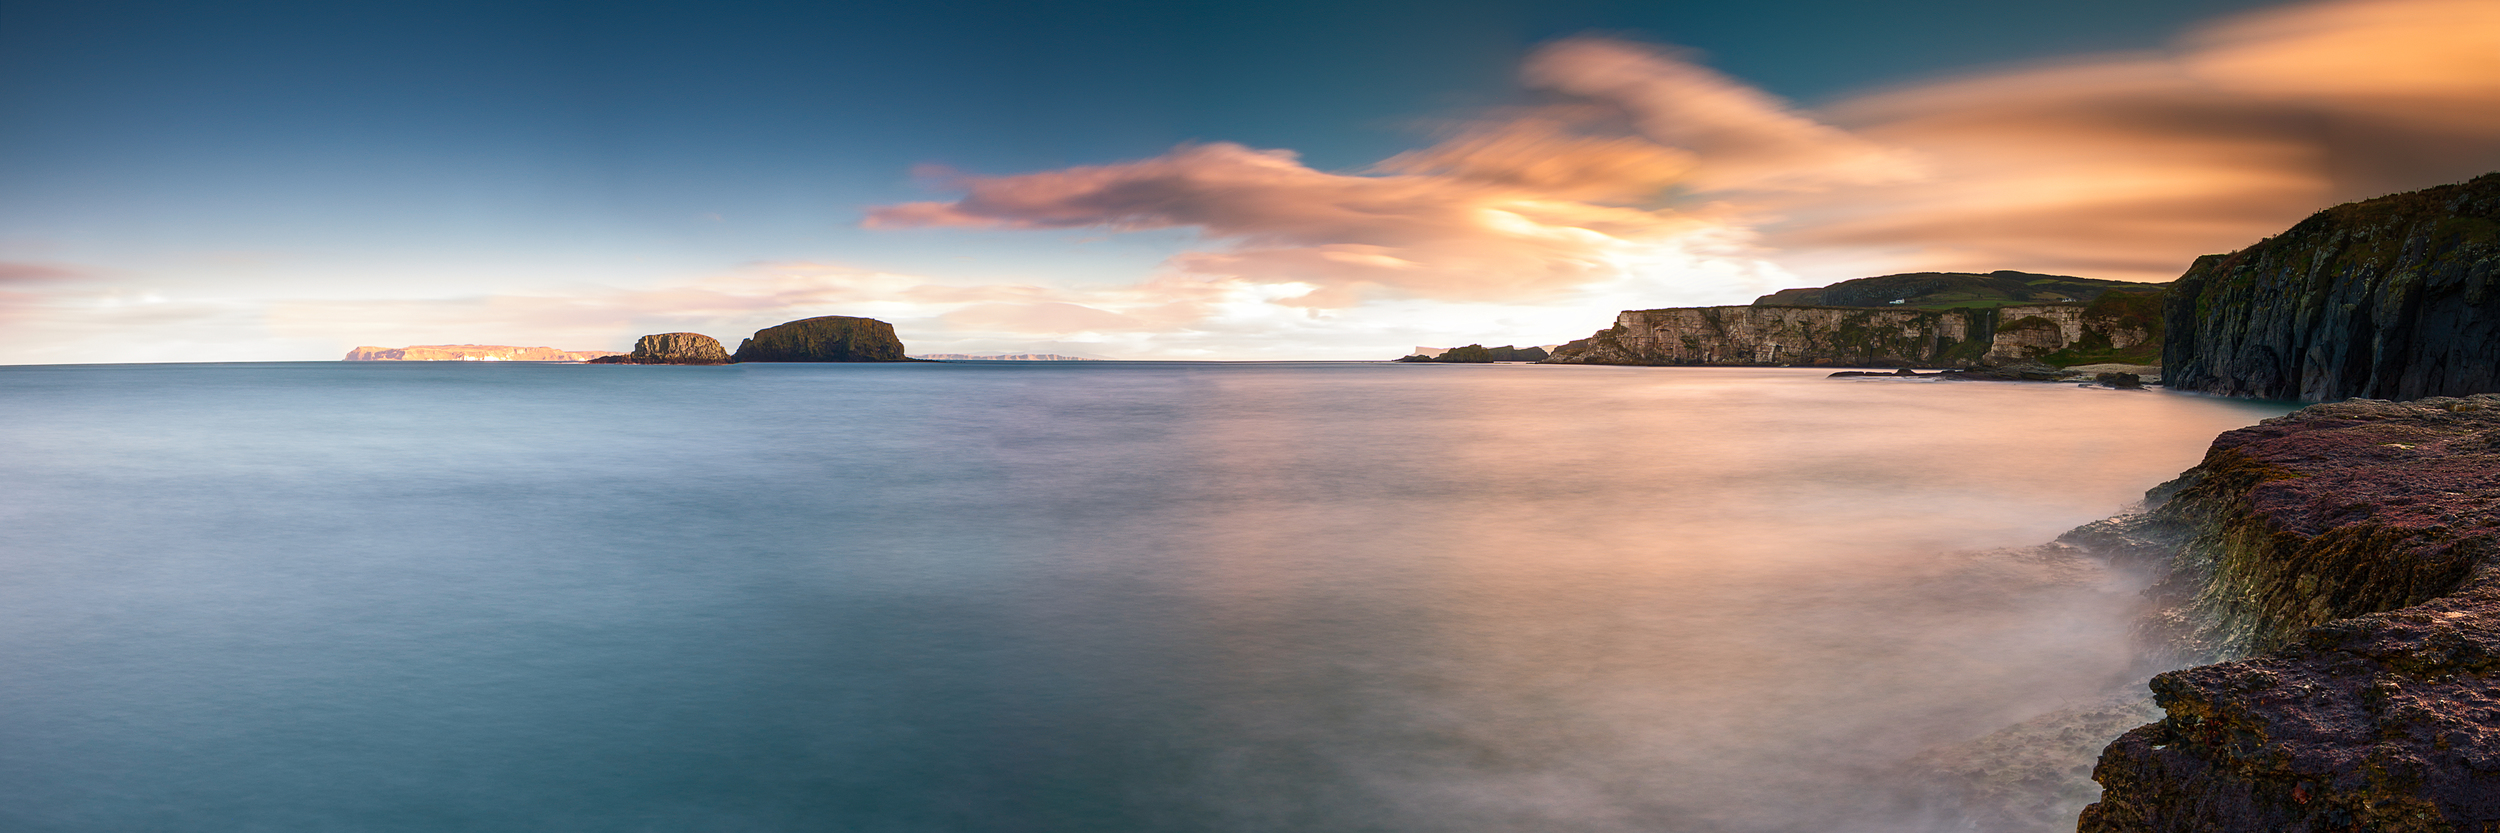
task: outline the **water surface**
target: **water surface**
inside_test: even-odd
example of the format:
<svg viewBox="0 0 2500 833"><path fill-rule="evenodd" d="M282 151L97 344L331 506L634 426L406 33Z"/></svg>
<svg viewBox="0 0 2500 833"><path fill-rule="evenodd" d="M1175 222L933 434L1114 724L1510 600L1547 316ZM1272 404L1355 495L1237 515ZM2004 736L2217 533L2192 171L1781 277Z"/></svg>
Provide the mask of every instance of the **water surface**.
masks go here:
<svg viewBox="0 0 2500 833"><path fill-rule="evenodd" d="M1934 822L1895 807L1881 776L1918 749L1966 738L2124 682L2125 581L2084 570L1956 552L2036 543L2121 508L2196 461L2213 435L2283 409L2218 399L2049 385L1843 380L1792 370L1334 364L957 364L686 367L325 363L0 367L0 823L10 831L1896 831Z"/></svg>

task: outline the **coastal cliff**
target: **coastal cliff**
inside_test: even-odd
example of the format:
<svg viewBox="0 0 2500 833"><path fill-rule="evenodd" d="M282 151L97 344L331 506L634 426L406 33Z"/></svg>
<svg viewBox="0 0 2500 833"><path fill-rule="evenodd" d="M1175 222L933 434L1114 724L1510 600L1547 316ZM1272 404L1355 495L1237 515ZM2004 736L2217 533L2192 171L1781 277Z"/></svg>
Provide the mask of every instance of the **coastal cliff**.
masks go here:
<svg viewBox="0 0 2500 833"><path fill-rule="evenodd" d="M2201 465L2147 495L2153 508L2142 516L2088 526L2066 538L2163 572L2150 594L2160 607L2142 633L2157 651L2182 659L2248 658L2160 674L2150 684L2164 718L2128 732L2107 748L2092 774L2105 791L2080 817L2081 831L2484 831L2500 824L2500 582L2490 563L2500 538L2500 395L2398 402L2360 400L2320 405L2219 436Z"/></svg>
<svg viewBox="0 0 2500 833"><path fill-rule="evenodd" d="M2329 401L2352 397L2403 399L2500 391L2500 233L2500 173L2467 182L2342 205L2322 211L2281 234L2237 252L2200 258L2174 285L2163 314L2169 331L2163 354L2166 385L2241 397Z"/></svg>
<svg viewBox="0 0 2500 833"><path fill-rule="evenodd" d="M825 316L794 321L761 330L742 343L731 359L737 362L895 362L916 361L905 356L905 349L890 323L874 319L843 316Z"/></svg>
<svg viewBox="0 0 2500 833"><path fill-rule="evenodd" d="M2144 297L2112 293L2087 304L2019 305L1994 308L1926 309L1838 307L1734 306L1624 311L1611 328L1557 348L1546 363L1637 365L1893 367L1968 367L1984 363L2070 358L2064 364L2140 360L2162 332Z"/></svg>

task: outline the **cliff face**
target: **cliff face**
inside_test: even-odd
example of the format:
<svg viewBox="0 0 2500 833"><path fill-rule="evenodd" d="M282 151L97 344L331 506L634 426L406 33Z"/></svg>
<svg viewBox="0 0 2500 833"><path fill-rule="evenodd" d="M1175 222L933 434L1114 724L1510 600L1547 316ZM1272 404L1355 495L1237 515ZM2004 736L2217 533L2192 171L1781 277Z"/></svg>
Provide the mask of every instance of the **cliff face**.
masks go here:
<svg viewBox="0 0 2500 833"><path fill-rule="evenodd" d="M2158 327L2105 310L2098 301L2092 305L2045 305L1939 310L1867 308L1738 306L1627 311L1619 314L1614 327L1554 350L1550 363L1647 365L1897 367L1964 367L1983 362L2038 360L2089 347L2104 352L2142 347L2158 336Z"/></svg>
<svg viewBox="0 0 2500 833"><path fill-rule="evenodd" d="M2500 391L2500 244L2500 173L2463 183L2343 205L2316 214L2282 234L2235 253L2201 258L2173 286L2164 314L2169 331L2163 361L2170 386L2244 397L2329 401L2352 397L2407 399Z"/></svg>
<svg viewBox="0 0 2500 833"><path fill-rule="evenodd" d="M717 340L705 335L687 332L678 332L641 336L631 354L595 359L594 363L644 364L718 365L731 363L731 357Z"/></svg>
<svg viewBox="0 0 2500 833"><path fill-rule="evenodd" d="M873 319L842 316L827 316L790 322L759 331L742 343L732 358L738 362L889 362L910 361L891 324Z"/></svg>
<svg viewBox="0 0 2500 833"><path fill-rule="evenodd" d="M423 345L400 348L361 346L354 348L345 356L344 361L525 361L580 362L618 354L608 351L566 351L545 347L522 347L465 344L461 345Z"/></svg>
<svg viewBox="0 0 2500 833"><path fill-rule="evenodd" d="M2069 538L2164 563L2167 572L2153 592L2167 608L2146 633L2179 655L2262 656L2157 675L2151 685L2165 718L2127 733L2106 750L2093 774L2105 792L2081 817L2082 831L2487 830L2500 823L2500 575L2488 563L2500 546L2500 395L2399 403L2363 400L2316 406L2219 437L2201 465L2149 495L2160 505L2141 519L2080 529Z"/></svg>

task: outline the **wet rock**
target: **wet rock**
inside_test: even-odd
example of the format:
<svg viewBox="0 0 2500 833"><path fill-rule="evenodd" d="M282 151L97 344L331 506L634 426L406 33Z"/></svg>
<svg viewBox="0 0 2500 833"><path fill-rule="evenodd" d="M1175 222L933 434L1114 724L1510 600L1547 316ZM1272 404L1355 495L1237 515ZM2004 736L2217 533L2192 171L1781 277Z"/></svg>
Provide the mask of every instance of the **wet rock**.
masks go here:
<svg viewBox="0 0 2500 833"><path fill-rule="evenodd" d="M2144 385L2142 378L2136 374L2124 372L2102 372L2094 375L2094 383L2112 388L2141 390Z"/></svg>
<svg viewBox="0 0 2500 833"><path fill-rule="evenodd" d="M2162 610L2148 619L2142 636L2180 656L2250 657L2157 675L2150 685L2164 718L2128 732L2104 751L2093 773L2105 792L2081 817L2082 831L2475 830L2500 819L2500 571L2492 563L2500 544L2500 394L2399 403L2362 399L2316 406L2220 436L2201 465L2147 496L2160 505L2142 517L2078 531L2069 537L2114 541L2142 556L2167 544L2166 571L2150 593Z"/></svg>

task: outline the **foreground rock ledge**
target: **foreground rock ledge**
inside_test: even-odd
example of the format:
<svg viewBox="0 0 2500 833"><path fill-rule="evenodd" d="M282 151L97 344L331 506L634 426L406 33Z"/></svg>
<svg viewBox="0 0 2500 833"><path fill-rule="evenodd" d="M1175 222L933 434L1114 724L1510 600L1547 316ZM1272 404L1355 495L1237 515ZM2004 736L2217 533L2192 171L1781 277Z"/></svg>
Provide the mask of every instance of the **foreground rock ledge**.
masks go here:
<svg viewBox="0 0 2500 833"><path fill-rule="evenodd" d="M2128 530L2099 532L2139 544L2166 541L2171 573L2155 591L2174 607L2164 638L2188 651L2200 646L2252 658L2160 674L2150 683L2164 719L2129 732L2107 748L2094 771L2104 796L2081 814L2081 831L2500 831L2500 590L2491 556L2500 550L2500 395L2394 403L2366 399L2319 405L2220 436L2201 465L2154 493L2161 505Z"/></svg>

